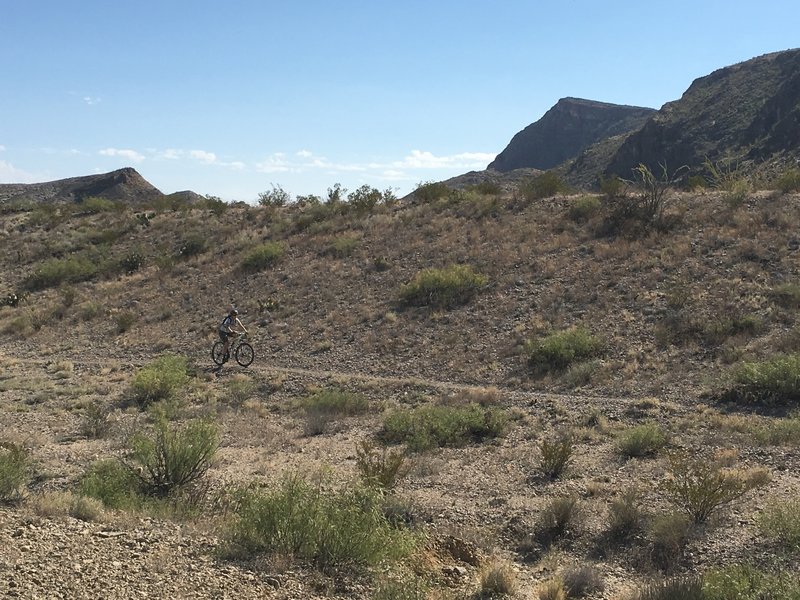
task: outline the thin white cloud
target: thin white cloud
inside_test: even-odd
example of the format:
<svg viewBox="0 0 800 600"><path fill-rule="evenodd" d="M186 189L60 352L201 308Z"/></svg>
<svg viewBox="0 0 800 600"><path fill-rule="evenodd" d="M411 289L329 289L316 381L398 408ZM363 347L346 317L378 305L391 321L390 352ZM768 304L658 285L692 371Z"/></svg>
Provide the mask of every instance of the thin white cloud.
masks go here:
<svg viewBox="0 0 800 600"><path fill-rule="evenodd" d="M99 153L104 156L117 157L121 157L134 162L142 162L145 158L145 156L134 150L130 149L125 149L107 148L99 151Z"/></svg>
<svg viewBox="0 0 800 600"><path fill-rule="evenodd" d="M274 153L262 161L256 163L255 167L258 172L267 173L280 173L289 172L297 169L297 165L293 165L288 161L287 161L284 153Z"/></svg>
<svg viewBox="0 0 800 600"><path fill-rule="evenodd" d="M311 158L313 155L313 153L307 150L301 150L296 153L296 157L297 156L301 158Z"/></svg>
<svg viewBox="0 0 800 600"><path fill-rule="evenodd" d="M0 145L0 152L7 150L5 149L7 148L3 145Z"/></svg>
<svg viewBox="0 0 800 600"><path fill-rule="evenodd" d="M396 162L391 166L402 168L429 169L456 168L483 168L496 157L494 154L484 153L463 153L447 156L437 156L430 152L417 150L412 150L410 154L400 161Z"/></svg>
<svg viewBox="0 0 800 600"><path fill-rule="evenodd" d="M179 159L184 155L183 151L175 149L170 148L157 153L158 157L169 160L175 160Z"/></svg>
<svg viewBox="0 0 800 600"><path fill-rule="evenodd" d="M17 168L5 161L0 160L0 183L32 183L38 180L35 176L23 170Z"/></svg>
<svg viewBox="0 0 800 600"><path fill-rule="evenodd" d="M83 98L84 103L90 106L98 104L102 102L102 98L99 97L85 96Z"/></svg>
<svg viewBox="0 0 800 600"><path fill-rule="evenodd" d="M216 154L202 150L189 150L189 156L194 159L207 164L213 164L217 162L217 158Z"/></svg>

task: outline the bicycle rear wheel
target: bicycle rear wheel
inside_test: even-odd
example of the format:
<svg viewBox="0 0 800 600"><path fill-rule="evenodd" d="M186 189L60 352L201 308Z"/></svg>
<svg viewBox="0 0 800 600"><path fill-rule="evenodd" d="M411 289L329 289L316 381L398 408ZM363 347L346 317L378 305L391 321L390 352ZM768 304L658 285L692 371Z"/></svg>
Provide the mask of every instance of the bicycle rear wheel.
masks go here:
<svg viewBox="0 0 800 600"><path fill-rule="evenodd" d="M224 364L225 360L224 343L220 341L218 341L213 345L211 353L211 357L214 363L220 366Z"/></svg>
<svg viewBox="0 0 800 600"><path fill-rule="evenodd" d="M254 359L254 351L252 346L246 342L242 342L238 347L235 352L235 358L237 362L240 366L246 367L250 365Z"/></svg>

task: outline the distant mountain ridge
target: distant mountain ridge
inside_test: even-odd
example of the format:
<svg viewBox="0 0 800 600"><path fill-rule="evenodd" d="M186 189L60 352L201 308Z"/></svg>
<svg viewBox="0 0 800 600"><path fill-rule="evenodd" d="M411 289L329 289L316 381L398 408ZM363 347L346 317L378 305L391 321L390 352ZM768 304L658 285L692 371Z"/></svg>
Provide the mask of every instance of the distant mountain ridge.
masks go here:
<svg viewBox="0 0 800 600"><path fill-rule="evenodd" d="M518 168L557 169L571 185L585 188L597 185L600 176L614 174L629 179L634 168L643 163L659 175L663 164L671 171L685 165L695 172L701 171L706 159L716 162L731 159L748 166L794 162L800 159L800 48L767 54L719 69L694 81L679 99L665 104L660 110L623 106L571 98L562 98L540 119L515 135L509 144L484 171L468 173L470 181L487 180L504 183ZM465 175L447 181L462 182Z"/></svg>
<svg viewBox="0 0 800 600"><path fill-rule="evenodd" d="M632 131L641 127L649 116L657 111L651 108L628 106L569 97L560 99L543 117L516 134L508 145L487 168L505 173L520 168L551 169L576 156L582 151L602 139Z"/></svg>
<svg viewBox="0 0 800 600"><path fill-rule="evenodd" d="M69 178L50 182L27 184L0 184L0 204L17 202L52 203L78 202L91 197L100 197L133 205L144 204L162 199L165 195L141 176L135 169L128 167L107 173Z"/></svg>

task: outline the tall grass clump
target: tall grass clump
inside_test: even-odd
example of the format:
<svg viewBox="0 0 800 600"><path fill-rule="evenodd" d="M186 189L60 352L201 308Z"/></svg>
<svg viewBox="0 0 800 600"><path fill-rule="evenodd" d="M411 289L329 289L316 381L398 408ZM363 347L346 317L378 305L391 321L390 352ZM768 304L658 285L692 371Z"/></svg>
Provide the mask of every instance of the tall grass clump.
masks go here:
<svg viewBox="0 0 800 600"><path fill-rule="evenodd" d="M785 308L792 309L796 309L800 308L800 284L794 283L784 283L773 288L770 295L777 304Z"/></svg>
<svg viewBox="0 0 800 600"><path fill-rule="evenodd" d="M800 191L800 169L796 168L789 168L777 179L777 188L782 192L786 193Z"/></svg>
<svg viewBox="0 0 800 600"><path fill-rule="evenodd" d="M800 412L795 412L784 418L779 418L763 426L756 429L752 434L759 443L767 445L800 446Z"/></svg>
<svg viewBox="0 0 800 600"><path fill-rule="evenodd" d="M415 546L415 536L406 530L393 527L382 512L382 494L376 489L357 486L338 491L327 490L318 485L312 485L295 475L286 477L280 484L269 490L248 489L242 492L236 507L235 516L226 533L225 554L230 557L261 555L289 556L310 561L322 570L353 564L372 566L387 560L397 560L408 556Z"/></svg>
<svg viewBox="0 0 800 600"><path fill-rule="evenodd" d="M268 242L259 245L251 249L244 258L241 264L244 271L251 272L256 272L264 270L273 266L286 254L286 248L281 242Z"/></svg>
<svg viewBox="0 0 800 600"><path fill-rule="evenodd" d="M379 435L386 443L406 443L410 451L420 452L437 447L462 447L471 443L504 436L508 422L508 415L500 409L483 407L475 403L464 406L423 406L413 409L397 410L386 417Z"/></svg>
<svg viewBox="0 0 800 600"><path fill-rule="evenodd" d="M116 459L104 459L95 462L89 467L79 482L78 491L82 495L97 499L106 507L123 510L137 508L142 505L142 497L138 479L134 473L120 461Z"/></svg>
<svg viewBox="0 0 800 600"><path fill-rule="evenodd" d="M431 306L435 308L451 308L468 303L488 281L486 277L473 271L471 267L466 265L452 265L443 269L431 268L419 271L409 283L402 286L400 290L400 302L406 306Z"/></svg>
<svg viewBox="0 0 800 600"><path fill-rule="evenodd" d="M21 489L27 482L30 476L31 462L28 451L22 446L11 442L0 441L0 504L6 504L11 503L19 499L21 495Z"/></svg>
<svg viewBox="0 0 800 600"><path fill-rule="evenodd" d="M545 478L552 479L556 479L564 472L571 461L573 456L573 437L569 434L563 434L553 439L543 439L539 445L539 463L538 467L540 472Z"/></svg>
<svg viewBox="0 0 800 600"><path fill-rule="evenodd" d="M29 291L36 291L58 286L64 283L74 283L89 280L96 276L102 268L101 263L97 258L86 254L82 254L63 258L53 258L45 261L23 280L23 288Z"/></svg>
<svg viewBox="0 0 800 600"><path fill-rule="evenodd" d="M327 388L313 393L299 401L299 407L305 412L307 420L306 434L317 435L323 433L327 425L338 418L363 414L368 410L369 402L365 396L344 390L332 388Z"/></svg>
<svg viewBox="0 0 800 600"><path fill-rule="evenodd" d="M174 400L178 394L189 382L188 367L187 359L183 357L174 355L163 355L141 369L134 375L130 388L130 399L140 407L144 408L156 402Z"/></svg>
<svg viewBox="0 0 800 600"><path fill-rule="evenodd" d="M631 600L705 600L705 596L703 590L703 582L701 578L696 576L680 576L649 583L638 592L631 597Z"/></svg>
<svg viewBox="0 0 800 600"><path fill-rule="evenodd" d="M761 362L744 362L733 371L732 378L732 387L723 395L729 399L780 405L794 404L800 401L800 353L780 355Z"/></svg>
<svg viewBox="0 0 800 600"><path fill-rule="evenodd" d="M377 486L383 489L390 489L394 488L399 477L404 473L405 455L401 452L378 447L367 439L356 445L356 465L362 481L369 486Z"/></svg>
<svg viewBox="0 0 800 600"><path fill-rule="evenodd" d="M601 354L603 349L603 341L583 327L574 327L569 329L552 333L539 339L528 340L525 345L525 350L529 367L536 373L540 374L552 371L562 371L574 363L595 357Z"/></svg>
<svg viewBox="0 0 800 600"><path fill-rule="evenodd" d="M766 536L778 542L781 546L794 551L800 550L800 500L794 498L786 500L772 500L760 515L758 521L759 528Z"/></svg>
<svg viewBox="0 0 800 600"><path fill-rule="evenodd" d="M713 569L703 575L703 600L795 600L800 597L800 583L794 573L773 574L747 564L739 564Z"/></svg>

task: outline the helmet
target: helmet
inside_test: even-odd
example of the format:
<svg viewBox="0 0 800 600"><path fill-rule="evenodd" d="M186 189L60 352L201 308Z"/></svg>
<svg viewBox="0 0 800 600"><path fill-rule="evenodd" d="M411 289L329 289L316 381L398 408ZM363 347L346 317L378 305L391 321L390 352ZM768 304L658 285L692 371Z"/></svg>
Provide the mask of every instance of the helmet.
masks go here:
<svg viewBox="0 0 800 600"><path fill-rule="evenodd" d="M230 312L230 314L235 316L238 315L238 310L236 308L232 308Z"/></svg>

